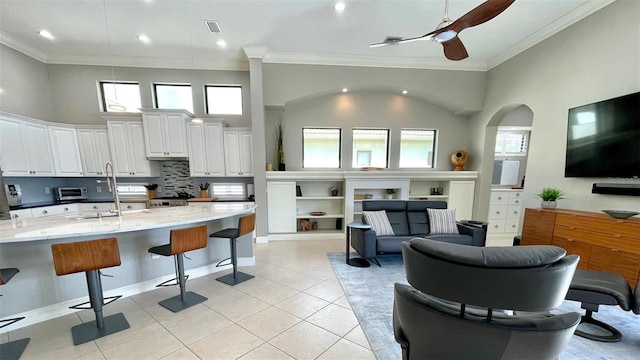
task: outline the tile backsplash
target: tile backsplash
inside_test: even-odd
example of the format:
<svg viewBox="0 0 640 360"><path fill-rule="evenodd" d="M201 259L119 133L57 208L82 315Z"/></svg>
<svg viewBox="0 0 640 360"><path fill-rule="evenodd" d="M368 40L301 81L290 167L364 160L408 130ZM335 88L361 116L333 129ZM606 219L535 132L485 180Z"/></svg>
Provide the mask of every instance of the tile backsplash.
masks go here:
<svg viewBox="0 0 640 360"><path fill-rule="evenodd" d="M168 196L172 196L177 195L177 192L186 192L193 195L196 195L196 187L193 178L190 177L189 162L187 161L163 161L160 163L161 181L162 192Z"/></svg>

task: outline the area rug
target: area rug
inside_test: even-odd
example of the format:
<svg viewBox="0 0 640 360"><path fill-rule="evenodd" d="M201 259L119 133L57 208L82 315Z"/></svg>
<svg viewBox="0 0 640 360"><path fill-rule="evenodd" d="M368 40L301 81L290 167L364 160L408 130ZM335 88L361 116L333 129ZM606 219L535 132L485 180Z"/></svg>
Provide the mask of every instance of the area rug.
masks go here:
<svg viewBox="0 0 640 360"><path fill-rule="evenodd" d="M379 360L396 360L402 358L400 346L395 342L392 325L393 291L394 283L407 283L401 255L388 255L379 257L382 268L375 265L367 268L352 267L346 264L344 253L328 253L328 257L335 273L341 284L359 322L376 355ZM640 353L640 317L630 312L623 311L616 307L608 306L601 306L599 312L593 316L602 320L621 331L623 337L620 342L612 343L597 342L574 336L565 350L558 359L565 360L603 359L636 360ZM580 304L572 301L566 301L555 311L560 312L575 311L581 313Z"/></svg>

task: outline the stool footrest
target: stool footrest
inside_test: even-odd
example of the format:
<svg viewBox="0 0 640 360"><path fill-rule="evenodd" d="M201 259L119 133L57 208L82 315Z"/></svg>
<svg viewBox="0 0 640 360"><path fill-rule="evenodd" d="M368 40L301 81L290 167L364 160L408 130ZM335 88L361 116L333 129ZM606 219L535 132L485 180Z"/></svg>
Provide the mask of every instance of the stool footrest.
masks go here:
<svg viewBox="0 0 640 360"><path fill-rule="evenodd" d="M179 295L169 298L159 302L160 305L175 313L208 300L209 299L191 291L184 292L184 299Z"/></svg>
<svg viewBox="0 0 640 360"><path fill-rule="evenodd" d="M241 272L236 272L234 277L234 273L230 273L230 274L219 277L216 280L232 286L241 283L250 279L254 278L254 276L252 275Z"/></svg>
<svg viewBox="0 0 640 360"><path fill-rule="evenodd" d="M21 356L30 340L30 338L26 338L0 344L0 359L7 360L18 360Z"/></svg>
<svg viewBox="0 0 640 360"><path fill-rule="evenodd" d="M89 305L90 306L85 306L86 304L90 304L91 300L86 302L75 305L68 307L71 309L78 309L80 310L91 309L93 308ZM103 304L101 305L105 306L109 304L122 297L122 295L119 295L115 296L107 297L103 298Z"/></svg>
<svg viewBox="0 0 640 360"><path fill-rule="evenodd" d="M95 320L72 327L72 336L74 345L78 345L103 337L129 328L130 326L124 315L119 313L104 317L104 328L98 328Z"/></svg>
<svg viewBox="0 0 640 360"><path fill-rule="evenodd" d="M180 279L176 277L165 281L155 286L158 287L162 287L175 286L180 284L179 280ZM185 284L189 277L189 276L187 273L184 277L185 282Z"/></svg>

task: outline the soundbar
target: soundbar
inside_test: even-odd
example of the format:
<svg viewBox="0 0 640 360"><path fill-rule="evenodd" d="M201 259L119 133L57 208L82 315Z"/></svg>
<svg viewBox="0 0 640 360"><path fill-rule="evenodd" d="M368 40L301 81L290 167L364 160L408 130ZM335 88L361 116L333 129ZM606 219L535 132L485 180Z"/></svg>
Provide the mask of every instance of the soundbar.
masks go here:
<svg viewBox="0 0 640 360"><path fill-rule="evenodd" d="M636 184L630 184L608 183L594 183L592 187L592 193L598 194L621 195L640 196L640 183Z"/></svg>

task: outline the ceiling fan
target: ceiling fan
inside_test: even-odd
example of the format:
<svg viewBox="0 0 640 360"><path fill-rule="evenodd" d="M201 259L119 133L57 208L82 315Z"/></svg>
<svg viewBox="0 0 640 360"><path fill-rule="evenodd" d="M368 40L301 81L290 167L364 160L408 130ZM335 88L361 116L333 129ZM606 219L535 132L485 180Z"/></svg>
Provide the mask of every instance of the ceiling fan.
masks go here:
<svg viewBox="0 0 640 360"><path fill-rule="evenodd" d="M414 41L427 40L437 41L443 45L445 56L451 60L461 60L467 58L468 54L462 42L458 36L461 31L467 28L479 25L492 19L508 8L515 0L488 0L473 9L455 21L451 21L448 16L448 5L449 1L445 0L445 15L442 22L437 26L435 30L424 35L410 38L387 36L383 42L368 45L371 47L375 47L400 44Z"/></svg>

